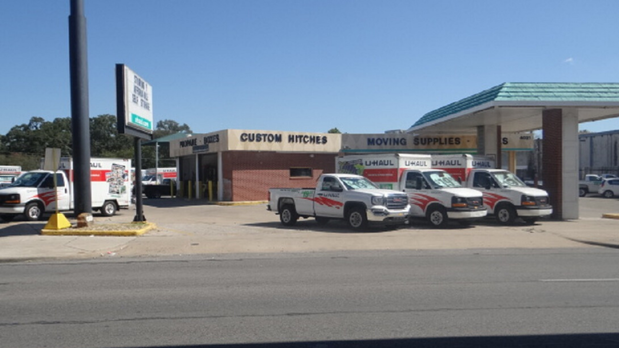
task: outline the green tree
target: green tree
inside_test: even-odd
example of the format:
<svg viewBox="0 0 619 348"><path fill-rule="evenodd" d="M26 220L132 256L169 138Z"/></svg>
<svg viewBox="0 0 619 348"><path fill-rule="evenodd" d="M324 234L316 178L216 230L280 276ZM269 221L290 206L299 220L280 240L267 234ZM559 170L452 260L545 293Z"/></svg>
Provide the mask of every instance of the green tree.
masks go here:
<svg viewBox="0 0 619 348"><path fill-rule="evenodd" d="M328 133L341 134L341 131L336 127L331 129L328 132Z"/></svg>

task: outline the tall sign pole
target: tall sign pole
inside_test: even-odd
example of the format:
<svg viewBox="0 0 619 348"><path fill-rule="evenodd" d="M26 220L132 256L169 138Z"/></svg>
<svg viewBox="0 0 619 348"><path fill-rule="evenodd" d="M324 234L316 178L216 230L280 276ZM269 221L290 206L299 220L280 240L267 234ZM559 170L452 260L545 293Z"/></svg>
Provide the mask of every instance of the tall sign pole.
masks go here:
<svg viewBox="0 0 619 348"><path fill-rule="evenodd" d="M90 138L89 115L88 75L87 52L86 21L84 14L83 0L71 0L70 5L71 12L69 18L70 79L71 83L71 98L72 144L74 167L74 212L76 216L85 213L92 214L90 170Z"/></svg>
<svg viewBox="0 0 619 348"><path fill-rule="evenodd" d="M145 80L133 71L123 64L116 64L116 84L117 106L117 125L118 133L134 137L135 155L135 180L136 210L135 222L144 222L146 219L143 214L141 171L141 139L151 140L153 135L154 126L152 92L152 86Z"/></svg>

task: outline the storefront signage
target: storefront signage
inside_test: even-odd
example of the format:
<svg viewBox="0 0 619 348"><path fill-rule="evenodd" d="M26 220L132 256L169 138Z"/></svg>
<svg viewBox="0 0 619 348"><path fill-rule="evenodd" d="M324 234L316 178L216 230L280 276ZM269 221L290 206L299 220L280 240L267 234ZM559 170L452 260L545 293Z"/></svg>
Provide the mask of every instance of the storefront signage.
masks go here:
<svg viewBox="0 0 619 348"><path fill-rule="evenodd" d="M384 134L342 134L342 143L344 152L353 152L392 151L419 152L444 151L473 152L477 150L477 137L473 135L465 135L461 136L453 135L418 135L395 133L393 134L388 133Z"/></svg>

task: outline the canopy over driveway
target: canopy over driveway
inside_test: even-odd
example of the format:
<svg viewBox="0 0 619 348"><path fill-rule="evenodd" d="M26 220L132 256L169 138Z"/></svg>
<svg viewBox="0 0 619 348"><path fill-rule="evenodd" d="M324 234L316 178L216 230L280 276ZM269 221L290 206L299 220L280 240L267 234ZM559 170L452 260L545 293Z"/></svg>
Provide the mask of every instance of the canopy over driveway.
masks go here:
<svg viewBox="0 0 619 348"><path fill-rule="evenodd" d="M457 134L478 133L478 153L496 157L500 166L500 146L501 132L517 132L543 129L543 169L542 178L553 205L553 217L559 219L578 219L578 123L605 119L619 116L619 83L504 83L427 113L406 131L418 134Z"/></svg>

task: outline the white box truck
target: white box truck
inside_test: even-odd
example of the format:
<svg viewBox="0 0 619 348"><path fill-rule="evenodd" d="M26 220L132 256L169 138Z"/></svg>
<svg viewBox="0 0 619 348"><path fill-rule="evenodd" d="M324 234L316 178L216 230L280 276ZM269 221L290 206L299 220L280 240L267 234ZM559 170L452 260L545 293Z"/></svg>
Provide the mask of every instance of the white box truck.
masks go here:
<svg viewBox="0 0 619 348"><path fill-rule="evenodd" d="M22 170L21 166L1 165L0 166L0 187L4 187L10 185L16 177L20 175L22 171Z"/></svg>
<svg viewBox="0 0 619 348"><path fill-rule="evenodd" d="M411 206L409 214L410 218L422 218L427 220L432 226L437 228L446 226L450 220L456 221L462 225L468 225L474 221L486 216L487 210L483 204L482 194L478 191L463 187L448 173L443 170L432 168L430 155L405 154L388 153L388 154L354 155L348 155L336 158L336 171L340 173L347 173L361 175L371 180L383 188L393 189L406 193Z"/></svg>
<svg viewBox="0 0 619 348"><path fill-rule="evenodd" d="M513 224L516 219L521 218L526 224L534 224L539 218L550 216L552 212L552 207L549 203L547 192L541 189L529 187L514 174L504 169L495 169L495 163L492 159L477 157L465 154L457 155L432 155L432 166L445 170L461 181L467 187L477 190L483 194L483 201L488 210L488 214L494 215L498 222L505 225Z"/></svg>
<svg viewBox="0 0 619 348"><path fill-rule="evenodd" d="M74 164L72 158L60 158L59 170L55 173L56 179L56 189L54 189L54 172L45 170L30 171L21 175L9 186L0 190L0 217L6 221L12 220L15 216L23 214L27 220L32 221L41 219L44 213L52 213L56 211L66 211L74 209ZM92 209L106 216L114 215L119 208L128 208L131 204L131 185L130 177L131 159L93 158L90 160L91 176Z"/></svg>

